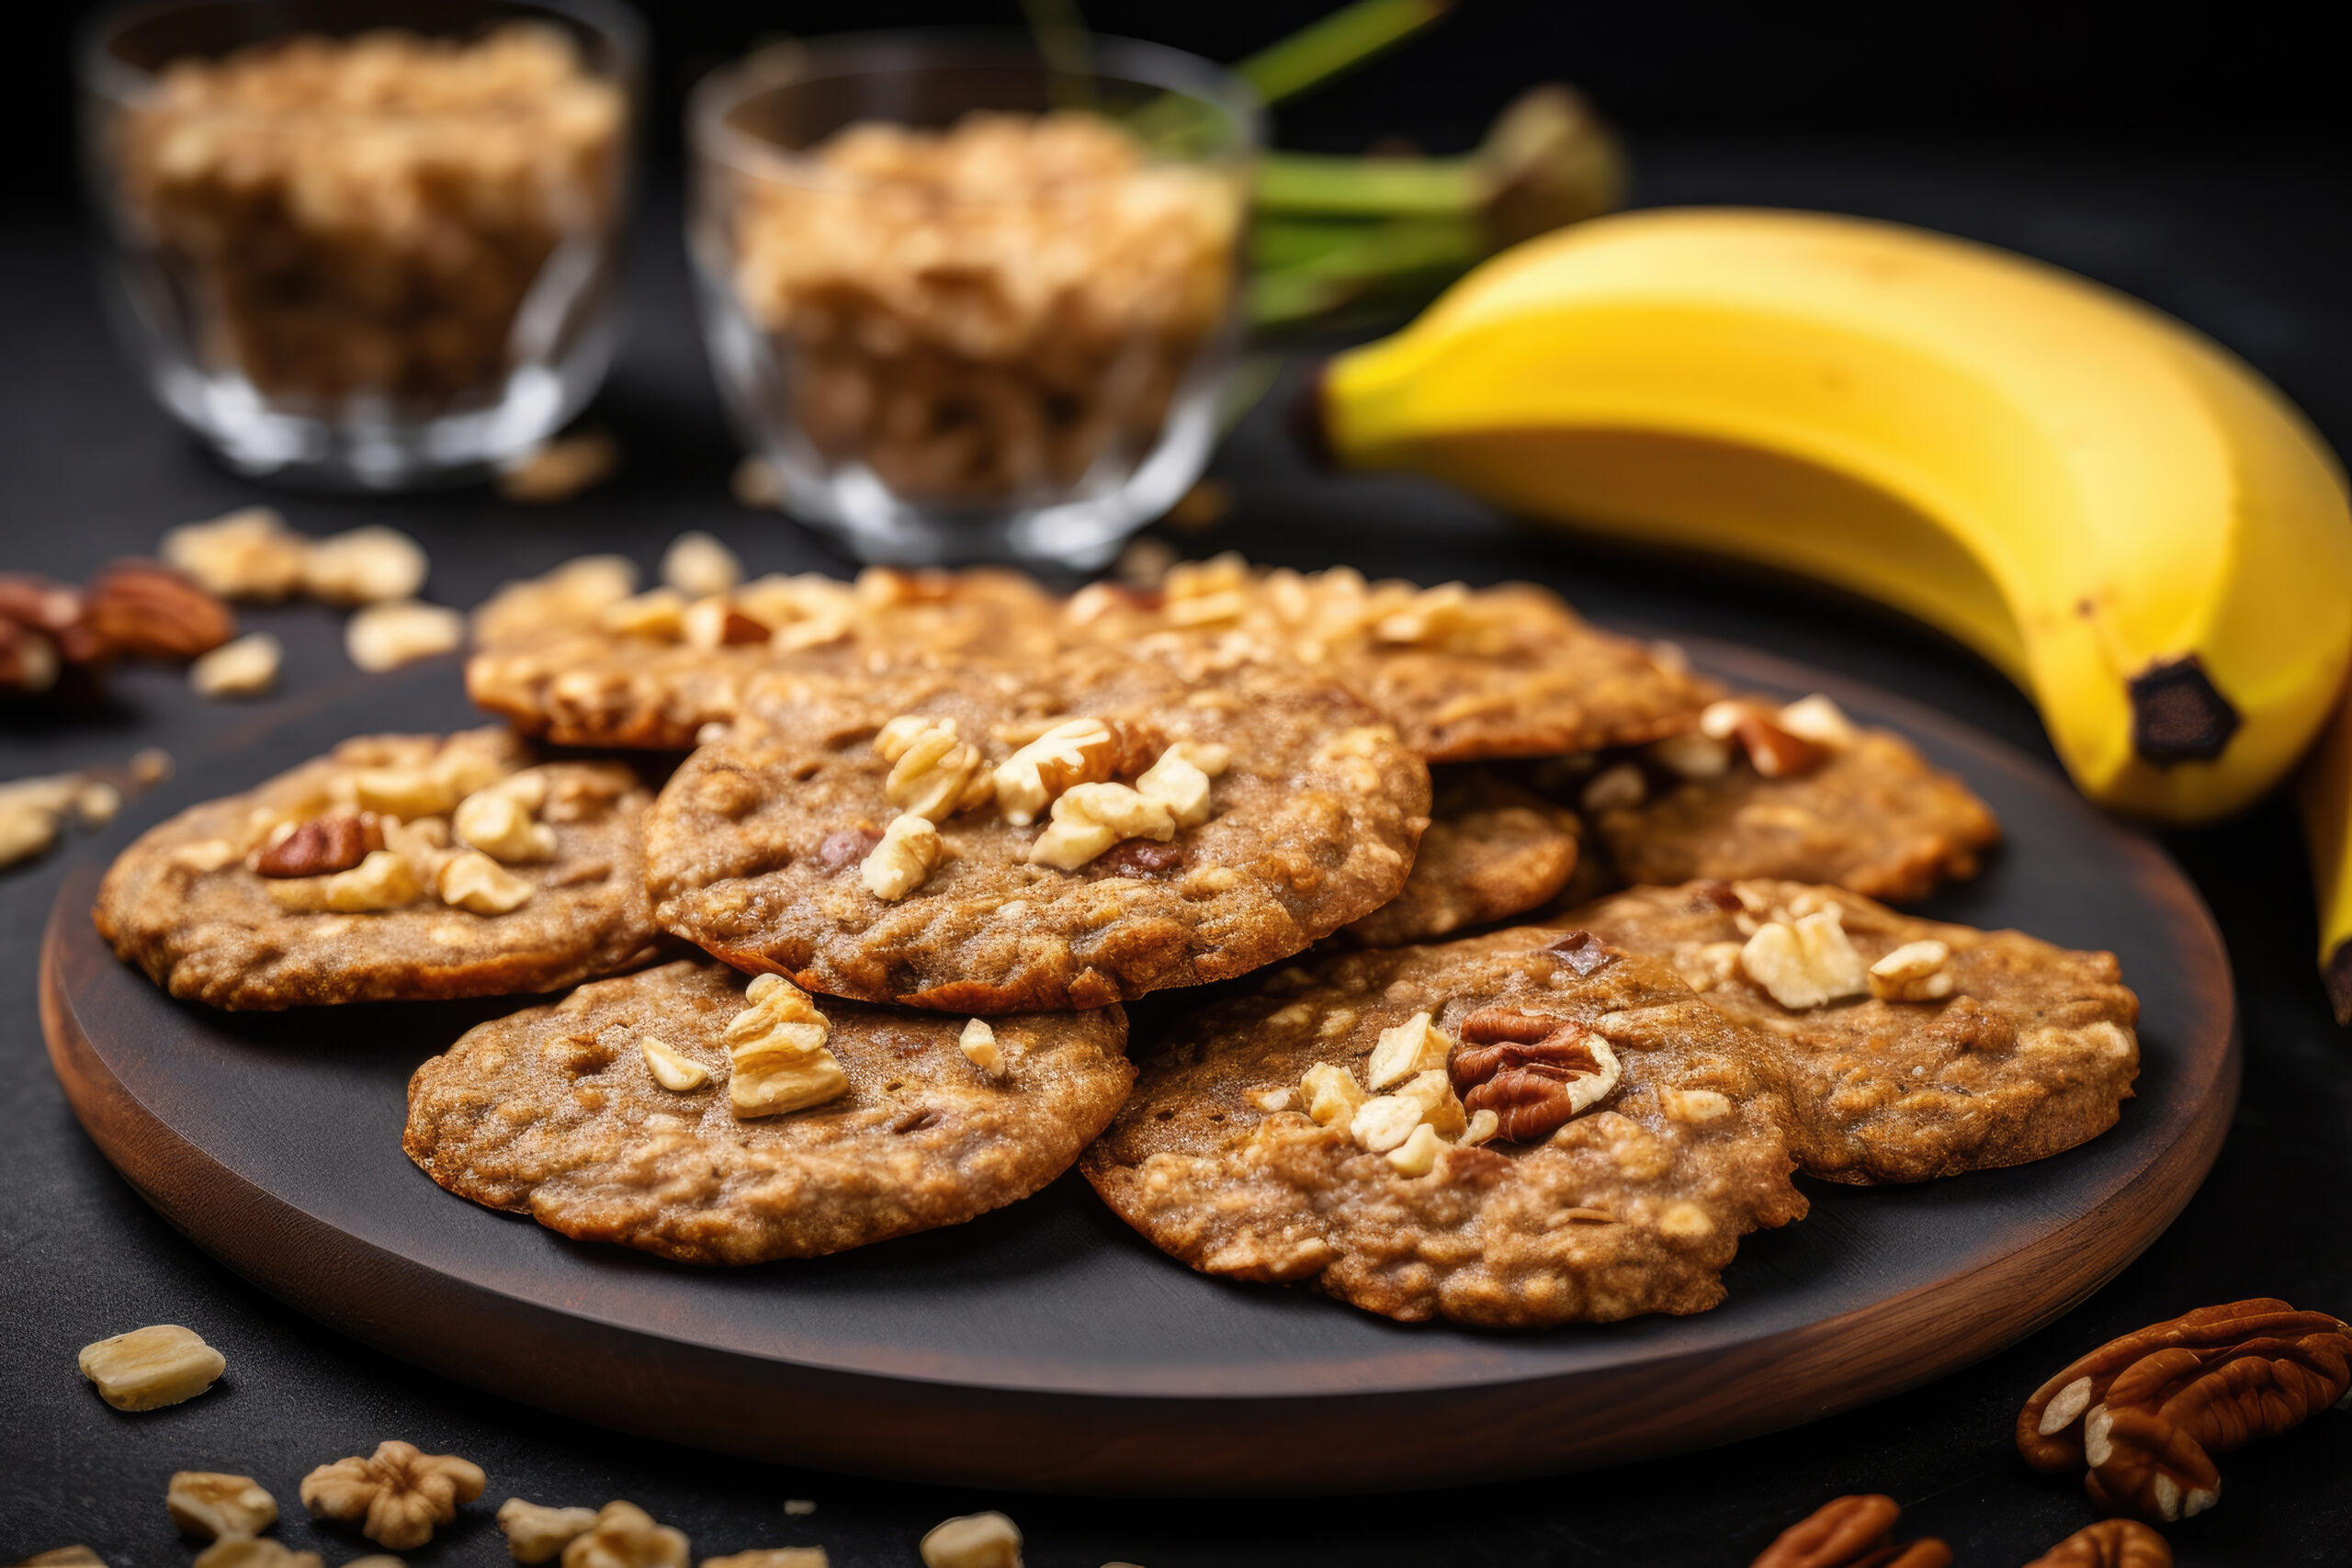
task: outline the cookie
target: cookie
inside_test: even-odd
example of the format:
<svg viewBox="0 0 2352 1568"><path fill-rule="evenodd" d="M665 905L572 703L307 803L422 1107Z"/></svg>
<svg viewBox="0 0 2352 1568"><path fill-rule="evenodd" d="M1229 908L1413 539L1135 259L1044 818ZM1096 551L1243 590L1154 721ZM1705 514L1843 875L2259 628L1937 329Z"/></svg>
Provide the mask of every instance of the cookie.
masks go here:
<svg viewBox="0 0 2352 1568"><path fill-rule="evenodd" d="M634 568L617 558L583 558L539 579L509 585L474 615L477 649L466 666L469 694L526 734L576 745L684 750L706 727L733 718L751 682L777 668L848 672L896 664L950 661L976 652L1001 659L1048 658L1057 645L1053 600L1026 578L1002 570L912 572L876 568L863 572L853 585L816 574L766 577L698 602L666 588L631 596Z"/></svg>
<svg viewBox="0 0 2352 1568"><path fill-rule="evenodd" d="M1119 1010L996 1019L967 1044L967 1020L806 997L770 976L754 982L719 964L686 961L584 986L562 1000L478 1026L413 1075L404 1149L444 1189L489 1206L524 1213L569 1237L629 1246L687 1263L740 1264L820 1255L970 1219L1035 1191L1067 1168L1118 1107L1135 1075L1123 1054L1126 1021ZM775 1093L780 1058L792 1093Z"/></svg>
<svg viewBox="0 0 2352 1568"><path fill-rule="evenodd" d="M649 824L649 871L662 924L742 969L779 971L811 990L865 1000L981 1013L1083 1008L1236 976L1287 956L1391 899L1403 886L1429 809L1428 772L1374 712L1329 683L1273 671L1244 671L1199 685L1161 665L1096 650L1031 668L987 664L853 679L772 676L728 734L694 752L663 790Z"/></svg>
<svg viewBox="0 0 2352 1568"><path fill-rule="evenodd" d="M1622 948L1668 959L1715 1010L1776 1045L1790 1113L1791 1145L1809 1175L1849 1183L1908 1182L2040 1159L2090 1140L2114 1124L2138 1071L2137 998L2123 984L2112 954L2063 949L2016 931L1988 931L1906 917L1845 889L1769 880L1633 889L1572 913L1565 920Z"/></svg>
<svg viewBox="0 0 2352 1568"><path fill-rule="evenodd" d="M1801 1219L1807 1204L1792 1186L1778 1099L1754 1066L1761 1047L1702 1001L1665 964L1544 928L1521 928L1444 944L1351 953L1276 970L1252 987L1176 1022L1143 1058L1136 1092L1080 1167L1111 1207L1158 1247L1204 1273L1306 1285L1392 1318L1522 1327L1702 1311L1724 1299L1720 1275L1745 1233Z"/></svg>
<svg viewBox="0 0 2352 1568"><path fill-rule="evenodd" d="M1872 897L1905 902L1924 897L1941 881L1972 876L2001 831L1990 809L1959 779L1930 765L1908 741L1888 731L1854 727L1820 697L1776 709L1763 703L1726 703L1707 711L1720 736L1694 732L1652 746L1641 762L1619 761L1585 785L1586 814L1623 883L1668 886L1694 879L1766 878L1838 885ZM1794 735L1773 721L1790 716L1808 734Z"/></svg>
<svg viewBox="0 0 2352 1568"><path fill-rule="evenodd" d="M1524 582L1475 590L1456 582L1424 590L1402 581L1368 582L1352 570L1253 571L1238 555L1172 567L1159 588L1144 591L1101 584L1074 595L1063 615L1074 640L1096 639L1157 656L1294 662L1338 680L1392 718L1409 746L1430 762L1535 757L1640 743L1687 729L1718 689L1642 644L1599 630L1581 620L1555 594Z"/></svg>
<svg viewBox="0 0 2352 1568"><path fill-rule="evenodd" d="M1343 934L1363 946L1393 947L1437 940L1457 931L1506 919L1543 905L1568 886L1579 859L1578 824L1571 814L1482 768L1474 766L1435 773L1430 818L1404 888L1390 903L1347 926Z"/></svg>
<svg viewBox="0 0 2352 1568"><path fill-rule="evenodd" d="M642 881L642 821L652 796L630 769L609 762L538 761L507 731L485 728L444 738L392 735L356 739L248 792L191 807L141 836L115 861L100 886L93 918L113 949L177 997L240 1010L547 991L648 962L661 942Z"/></svg>

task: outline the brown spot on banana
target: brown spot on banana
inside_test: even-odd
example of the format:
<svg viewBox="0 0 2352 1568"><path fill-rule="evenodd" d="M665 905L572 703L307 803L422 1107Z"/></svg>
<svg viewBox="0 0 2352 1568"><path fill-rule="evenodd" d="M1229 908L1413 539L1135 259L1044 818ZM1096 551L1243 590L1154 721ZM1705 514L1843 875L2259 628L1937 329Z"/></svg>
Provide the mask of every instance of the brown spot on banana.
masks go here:
<svg viewBox="0 0 2352 1568"><path fill-rule="evenodd" d="M2220 756L2242 723L2238 711L2216 687L2195 653L2176 659L2154 660L2129 681L2134 752L2143 760L2159 767L2188 761L2211 761Z"/></svg>

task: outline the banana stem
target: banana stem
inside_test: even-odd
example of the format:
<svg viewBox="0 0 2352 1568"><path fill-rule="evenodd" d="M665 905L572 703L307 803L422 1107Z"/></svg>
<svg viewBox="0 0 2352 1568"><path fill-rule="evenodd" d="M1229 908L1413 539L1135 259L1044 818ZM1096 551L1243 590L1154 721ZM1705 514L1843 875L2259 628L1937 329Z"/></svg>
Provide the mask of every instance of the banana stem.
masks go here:
<svg viewBox="0 0 2352 1568"><path fill-rule="evenodd" d="M1291 152L1269 152L1260 160L1253 199L1260 211L1331 216L1382 217L1458 217L1475 212L1489 193L1486 177L1471 160L1355 157Z"/></svg>
<svg viewBox="0 0 2352 1568"><path fill-rule="evenodd" d="M1250 281L1249 311L1252 323L1261 328L1290 325L1370 297L1441 285L1485 254L1483 236L1469 224L1397 223L1374 229L1354 241L1288 265L1262 269Z"/></svg>
<svg viewBox="0 0 2352 1568"><path fill-rule="evenodd" d="M1235 68L1268 106L1283 101L1372 59L1443 16L1451 0L1358 0L1241 61Z"/></svg>

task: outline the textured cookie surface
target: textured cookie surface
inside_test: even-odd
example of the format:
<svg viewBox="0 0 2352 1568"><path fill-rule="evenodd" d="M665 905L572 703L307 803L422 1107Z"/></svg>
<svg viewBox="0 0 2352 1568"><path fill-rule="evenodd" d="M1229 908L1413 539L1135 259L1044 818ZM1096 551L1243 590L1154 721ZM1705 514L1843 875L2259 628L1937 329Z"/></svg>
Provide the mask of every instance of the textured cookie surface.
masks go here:
<svg viewBox="0 0 2352 1568"><path fill-rule="evenodd" d="M469 660L466 682L472 700L526 732L566 744L685 750L704 726L734 718L752 682L778 669L847 672L881 666L954 660L968 653L1043 659L1056 647L1054 600L1023 576L998 570L911 572L873 568L850 583L810 575L759 579L720 597L709 619L698 619L682 599L662 605L625 598L634 569L591 560L507 588L475 614L477 651Z"/></svg>
<svg viewBox="0 0 2352 1568"><path fill-rule="evenodd" d="M1545 756L1646 741L1687 728L1717 689L1640 644L1589 626L1549 591L1522 582L1471 591L1458 583L1426 589L1400 581L1369 582L1351 570L1252 571L1235 556L1171 569L1160 588L1142 592L1102 586L1075 594L1063 615L1072 636L1147 651L1295 663L1339 680L1392 718L1409 745L1430 762Z"/></svg>
<svg viewBox="0 0 2352 1568"><path fill-rule="evenodd" d="M1163 988L1230 977L1289 955L1391 899L1403 885L1428 812L1428 772L1375 714L1333 685L1273 671L1244 671L1199 685L1159 665L1095 651L1030 670L991 665L853 680L774 678L726 737L695 751L664 788L649 826L649 869L661 922L742 968L780 971L812 992L978 1013L1091 1007ZM1179 742L1224 748L1230 763L1212 783L1206 820L1161 840L1132 838L1073 870L1031 862L1047 818L1017 826L990 800L939 824L944 857L903 897L883 898L869 887L862 867L900 807L887 795L892 767L875 745L884 727L899 718L951 722L992 769L1058 720L1088 718L1130 726L1153 751Z"/></svg>
<svg viewBox="0 0 2352 1568"><path fill-rule="evenodd" d="M1562 917L1616 945L1667 959L1700 990L1704 1001L1776 1046L1791 1116L1791 1145L1809 1175L1851 1183L1911 1181L2041 1159L2085 1142L2113 1126L2138 1071L2137 1004L2110 953L2065 950L2016 931L1988 931L1905 917L1847 890L1774 881L1633 889ZM1744 953L1759 926L1834 908L1846 940L1865 968L1909 943L1938 942L1949 950L1944 979L1917 982L1946 996L1915 1002L1860 994L1811 1006L1787 1006L1758 980Z"/></svg>
<svg viewBox="0 0 2352 1568"><path fill-rule="evenodd" d="M1344 955L1274 971L1255 988L1179 1021L1142 1057L1136 1091L1080 1167L1113 1208L1167 1253L1207 1273L1309 1285L1385 1316L1517 1327L1704 1310L1724 1298L1719 1277L1744 1233L1801 1218L1806 1204L1792 1185L1777 1100L1753 1066L1760 1049L1659 962L1589 946L1561 952L1555 930L1521 928L1451 943ZM1324 1125L1298 1108L1304 1075L1327 1064L1363 1084L1382 1033L1424 1014L1456 1038L1473 1015L1495 1008L1599 1032L1612 1048L1622 1074L1612 1089L1537 1143L1446 1147L1420 1176L1359 1145L1345 1120Z"/></svg>
<svg viewBox="0 0 2352 1568"><path fill-rule="evenodd" d="M174 996L230 1009L259 1010L370 1000L419 999L550 990L648 961L661 941L643 883L642 828L651 795L629 769L607 762L539 761L506 731L484 728L450 737L382 736L356 739L248 792L197 806L148 831L120 854L102 883L93 914L98 929L120 957L137 964ZM525 894L506 913L485 913L447 903L435 886L443 867L468 846L452 833L452 815L470 794L494 786L532 801L527 822L547 834L542 852L499 867ZM332 819L357 820L362 812L390 859L330 875L264 877L254 868L260 852L292 829ZM384 908L353 908L341 890L376 871L405 878L413 896Z"/></svg>
<svg viewBox="0 0 2352 1568"><path fill-rule="evenodd" d="M582 987L561 1001L480 1025L413 1076L404 1148L443 1188L490 1206L525 1212L565 1235L635 1247L683 1261L731 1264L818 1255L967 1220L1032 1193L1066 1169L1117 1108L1134 1076L1123 1052L1126 1021L1118 1009L994 1020L1002 1076L978 1069L957 1045L965 1020L818 998L830 1027L827 1043L849 1083L838 1099L782 1114L741 1120L731 1110L727 1025L746 1009L743 976L718 964L689 961ZM645 1048L650 1038L707 1075L691 1090L672 1090L655 1079Z"/></svg>
<svg viewBox="0 0 2352 1568"><path fill-rule="evenodd" d="M1997 840L2000 829L1990 809L1958 779L1928 764L1906 740L1883 730L1863 730L1818 766L1781 777L1764 778L1743 758L1717 778L1676 781L1647 803L1592 812L1591 823L1623 883L1669 886L1693 879L1770 878L1837 884L1870 897L1902 901L1924 897L1939 882L1975 874L1981 852Z"/></svg>
<svg viewBox="0 0 2352 1568"><path fill-rule="evenodd" d="M1346 936L1366 947L1392 947L1433 941L1464 928L1498 921L1535 908L1556 896L1569 883L1580 858L1577 825L1570 813L1474 765L1435 775L1430 829L1423 834L1409 878L1395 900L1346 927Z"/></svg>

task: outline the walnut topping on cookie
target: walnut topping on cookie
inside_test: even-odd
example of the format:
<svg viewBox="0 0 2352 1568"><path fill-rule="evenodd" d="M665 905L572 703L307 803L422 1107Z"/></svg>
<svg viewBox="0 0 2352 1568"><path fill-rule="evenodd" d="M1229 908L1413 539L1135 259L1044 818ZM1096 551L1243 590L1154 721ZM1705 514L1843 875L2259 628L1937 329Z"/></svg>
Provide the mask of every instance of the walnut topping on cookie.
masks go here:
<svg viewBox="0 0 2352 1568"><path fill-rule="evenodd" d="M526 1212L563 1235L636 1247L683 1261L733 1264L821 1254L967 1219L1026 1195L1058 1176L1109 1120L1132 1083L1120 1009L969 1020L809 998L773 974L752 981L716 963L678 963L582 987L560 1002L485 1022L418 1069L411 1083L405 1149L443 1187L484 1204ZM980 1034L997 1050L995 1067L981 1066Z"/></svg>
<svg viewBox="0 0 2352 1568"><path fill-rule="evenodd" d="M1668 959L1724 1016L1754 1030L1790 1102L1790 1145L1810 1175L1849 1182L1909 1181L2036 1159L2075 1145L2113 1125L2138 1070L2137 1005L2109 953L2069 952L2013 931L1991 932L1909 918L1840 888L1754 880L1635 889L1585 907L1566 918L1619 948Z"/></svg>
<svg viewBox="0 0 2352 1568"><path fill-rule="evenodd" d="M1663 963L1621 953L1586 974L1554 947L1556 931L1523 928L1452 943L1341 955L1261 975L1252 987L1174 1023L1144 1061L1136 1093L1081 1167L1113 1208L1163 1249L1203 1270L1235 1278L1306 1283L1385 1315L1517 1327L1704 1309L1722 1298L1717 1277L1744 1232L1801 1217L1774 1086L1756 1069L1764 1048L1692 994ZM1490 1085L1503 1106L1475 1103Z"/></svg>
<svg viewBox="0 0 2352 1568"><path fill-rule="evenodd" d="M94 912L102 935L175 995L232 1008L273 1008L356 1000L466 996L553 988L644 961L657 938L641 885L641 823L650 796L629 769L603 762L538 762L509 734L487 729L442 738L390 736L358 739L244 794L195 807L140 838L110 868Z"/></svg>

